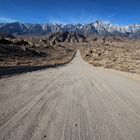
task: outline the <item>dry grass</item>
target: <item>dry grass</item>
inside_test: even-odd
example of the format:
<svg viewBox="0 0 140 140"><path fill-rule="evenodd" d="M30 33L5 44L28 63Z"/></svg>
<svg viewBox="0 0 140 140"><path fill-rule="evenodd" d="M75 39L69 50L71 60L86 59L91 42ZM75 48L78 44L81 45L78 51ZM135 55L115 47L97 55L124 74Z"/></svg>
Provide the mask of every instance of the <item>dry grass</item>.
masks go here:
<svg viewBox="0 0 140 140"><path fill-rule="evenodd" d="M92 42L89 44L83 44L81 48L81 52L84 59L95 66L101 66L107 68L115 69L128 72L140 74L140 41L138 40L119 40L121 41L115 40L107 40L105 41L100 40Z"/></svg>

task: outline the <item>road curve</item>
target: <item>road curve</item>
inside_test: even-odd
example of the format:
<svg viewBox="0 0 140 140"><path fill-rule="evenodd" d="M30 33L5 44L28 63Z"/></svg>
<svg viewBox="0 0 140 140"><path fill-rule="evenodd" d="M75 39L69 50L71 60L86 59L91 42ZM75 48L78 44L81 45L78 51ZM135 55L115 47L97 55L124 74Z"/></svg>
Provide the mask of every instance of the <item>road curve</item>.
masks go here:
<svg viewBox="0 0 140 140"><path fill-rule="evenodd" d="M3 79L0 80L0 140L140 140L140 81L136 81L129 78L94 67L83 61L79 52L78 52L73 61L66 65L56 68L51 68L35 72L24 74Z"/></svg>

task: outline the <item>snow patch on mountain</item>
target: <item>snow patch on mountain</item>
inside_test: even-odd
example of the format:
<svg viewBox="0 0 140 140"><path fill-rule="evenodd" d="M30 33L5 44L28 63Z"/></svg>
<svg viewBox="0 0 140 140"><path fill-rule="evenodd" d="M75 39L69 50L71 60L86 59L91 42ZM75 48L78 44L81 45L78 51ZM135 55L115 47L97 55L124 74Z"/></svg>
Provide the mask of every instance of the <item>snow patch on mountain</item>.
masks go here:
<svg viewBox="0 0 140 140"><path fill-rule="evenodd" d="M138 24L131 25L125 26L114 25L110 23L101 21L95 21L95 22L83 25L81 24L41 24L33 23L35 24L18 23L20 22L10 23L4 24L0 23L0 32L8 33L12 34L21 35L31 34L32 35L46 35L50 33L61 32L73 32L80 33L84 35L88 35L105 36L118 36L134 38L140 38L140 25Z"/></svg>

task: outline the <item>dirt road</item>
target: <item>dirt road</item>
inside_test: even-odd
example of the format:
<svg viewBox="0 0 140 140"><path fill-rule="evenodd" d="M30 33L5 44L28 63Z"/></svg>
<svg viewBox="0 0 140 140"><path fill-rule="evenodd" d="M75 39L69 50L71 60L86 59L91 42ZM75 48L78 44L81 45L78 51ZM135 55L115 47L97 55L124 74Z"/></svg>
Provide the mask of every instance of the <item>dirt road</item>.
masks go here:
<svg viewBox="0 0 140 140"><path fill-rule="evenodd" d="M3 79L0 80L0 140L72 140L140 140L140 81L133 80L129 78L94 67L83 61L78 52L73 61L66 65L61 67L48 69L30 73L24 74Z"/></svg>

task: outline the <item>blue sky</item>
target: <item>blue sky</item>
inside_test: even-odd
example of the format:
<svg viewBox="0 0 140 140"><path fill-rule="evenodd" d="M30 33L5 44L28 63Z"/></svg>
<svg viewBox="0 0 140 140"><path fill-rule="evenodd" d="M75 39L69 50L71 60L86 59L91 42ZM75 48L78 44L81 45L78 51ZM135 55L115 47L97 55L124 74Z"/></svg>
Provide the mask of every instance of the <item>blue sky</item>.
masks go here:
<svg viewBox="0 0 140 140"><path fill-rule="evenodd" d="M124 25L133 24L137 23L140 24L140 0L0 0L0 22L11 22L18 21L28 23L81 23L83 24L91 22L97 20L102 20L106 22L110 22L114 24Z"/></svg>

